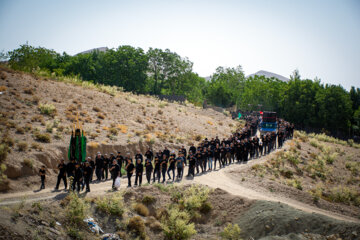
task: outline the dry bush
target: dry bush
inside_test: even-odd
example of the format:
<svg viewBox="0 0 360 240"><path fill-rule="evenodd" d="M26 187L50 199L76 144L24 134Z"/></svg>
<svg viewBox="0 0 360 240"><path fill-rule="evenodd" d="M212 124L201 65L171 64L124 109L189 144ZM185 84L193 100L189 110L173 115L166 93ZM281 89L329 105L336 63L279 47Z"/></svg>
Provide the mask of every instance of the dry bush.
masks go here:
<svg viewBox="0 0 360 240"><path fill-rule="evenodd" d="M5 133L2 138L1 141L1 143L5 144L10 147L14 146L15 142L13 138L12 138L6 133Z"/></svg>
<svg viewBox="0 0 360 240"><path fill-rule="evenodd" d="M130 218L128 223L127 226L128 230L132 231L138 235L142 238L145 238L146 235L145 230L145 226L144 222L141 217L137 216L133 216L135 217Z"/></svg>
<svg viewBox="0 0 360 240"><path fill-rule="evenodd" d="M101 120L98 119L94 122L97 124L101 125L102 121L101 123Z"/></svg>
<svg viewBox="0 0 360 240"><path fill-rule="evenodd" d="M156 112L160 115L164 114L162 113L164 112L160 109Z"/></svg>
<svg viewBox="0 0 360 240"><path fill-rule="evenodd" d="M31 145L31 148L36 150L41 151L43 150L42 146L38 143L37 142L33 142Z"/></svg>
<svg viewBox="0 0 360 240"><path fill-rule="evenodd" d="M99 143L95 142L89 142L87 145L90 147L88 148L97 149L99 147Z"/></svg>
<svg viewBox="0 0 360 240"><path fill-rule="evenodd" d="M27 132L31 131L32 129L32 125L30 123L26 123L28 124L25 124L24 130Z"/></svg>
<svg viewBox="0 0 360 240"><path fill-rule="evenodd" d="M235 126L231 123L229 123L229 127L232 127Z"/></svg>
<svg viewBox="0 0 360 240"><path fill-rule="evenodd" d="M155 125L153 124L146 124L146 129L151 132L155 129Z"/></svg>
<svg viewBox="0 0 360 240"><path fill-rule="evenodd" d="M198 134L194 136L193 139L193 140L197 141L201 141L202 137L202 136Z"/></svg>
<svg viewBox="0 0 360 240"><path fill-rule="evenodd" d="M118 124L116 127L117 128L121 131L119 132L126 134L128 130L128 127L125 125Z"/></svg>
<svg viewBox="0 0 360 240"><path fill-rule="evenodd" d="M16 129L16 133L20 134L24 134L25 133L25 129L22 127L17 127Z"/></svg>
<svg viewBox="0 0 360 240"><path fill-rule="evenodd" d="M149 211L147 207L143 204L142 203L138 203L134 206L134 210L140 215L145 217L149 215Z"/></svg>
<svg viewBox="0 0 360 240"><path fill-rule="evenodd" d="M24 91L25 94L33 95L34 94L34 90L31 88L25 88Z"/></svg>
<svg viewBox="0 0 360 240"><path fill-rule="evenodd" d="M71 112L76 111L76 106L72 104L70 104L66 109L66 111Z"/></svg>
<svg viewBox="0 0 360 240"><path fill-rule="evenodd" d="M5 80L7 77L5 73L3 72L0 73L0 78L3 80ZM0 91L4 91L2 90L0 90Z"/></svg>
<svg viewBox="0 0 360 240"><path fill-rule="evenodd" d="M137 116L136 121L136 122L141 123L143 123L143 119L142 121L141 117Z"/></svg>
<svg viewBox="0 0 360 240"><path fill-rule="evenodd" d="M31 101L32 101L33 104L38 104L40 102L40 98L37 96L33 96Z"/></svg>
<svg viewBox="0 0 360 240"><path fill-rule="evenodd" d="M98 114L97 112L97 117L100 119L104 120L105 118L104 114L103 114L99 112Z"/></svg>
<svg viewBox="0 0 360 240"><path fill-rule="evenodd" d="M89 116L85 118L85 122L88 123L92 123L93 121L91 117Z"/></svg>
<svg viewBox="0 0 360 240"><path fill-rule="evenodd" d="M101 112L101 109L99 107L95 106L93 107L93 111L97 112Z"/></svg>
<svg viewBox="0 0 360 240"><path fill-rule="evenodd" d="M52 104L40 104L39 107L40 112L45 115L52 116L56 115L57 109L56 111L56 107Z"/></svg>
<svg viewBox="0 0 360 240"><path fill-rule="evenodd" d="M118 134L118 129L113 127L108 129L110 130L109 131L112 135L117 136Z"/></svg>
<svg viewBox="0 0 360 240"><path fill-rule="evenodd" d="M5 92L7 88L4 86L0 86L0 92Z"/></svg>
<svg viewBox="0 0 360 240"><path fill-rule="evenodd" d="M47 133L42 133L36 132L34 135L35 139L40 142L46 143L50 143L51 141L51 136Z"/></svg>
<svg viewBox="0 0 360 240"><path fill-rule="evenodd" d="M18 151L26 151L28 149L28 145L27 142L21 141L23 142L19 142L17 145L18 149Z"/></svg>
<svg viewBox="0 0 360 240"><path fill-rule="evenodd" d="M27 158L23 160L23 165L29 167L29 168L33 168L33 161L34 160L30 159Z"/></svg>
<svg viewBox="0 0 360 240"><path fill-rule="evenodd" d="M90 134L90 139L94 139L98 137L100 135L96 133L90 133L89 136Z"/></svg>
<svg viewBox="0 0 360 240"><path fill-rule="evenodd" d="M213 125L214 123L212 121L208 120L207 122L209 125Z"/></svg>
<svg viewBox="0 0 360 240"><path fill-rule="evenodd" d="M219 126L223 126L223 123L221 122L219 122Z"/></svg>

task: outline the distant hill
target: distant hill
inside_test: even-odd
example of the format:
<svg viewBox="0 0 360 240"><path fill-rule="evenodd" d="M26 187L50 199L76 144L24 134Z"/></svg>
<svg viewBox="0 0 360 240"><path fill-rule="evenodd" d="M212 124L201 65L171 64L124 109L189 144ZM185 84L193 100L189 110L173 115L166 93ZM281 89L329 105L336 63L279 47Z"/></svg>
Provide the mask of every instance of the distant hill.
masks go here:
<svg viewBox="0 0 360 240"><path fill-rule="evenodd" d="M289 79L281 75L266 71L262 70L258 71L258 72L248 75L247 78L257 75L258 76L265 76L267 78L271 78L273 77L285 82L288 82L289 80Z"/></svg>
<svg viewBox="0 0 360 240"><path fill-rule="evenodd" d="M75 55L90 53L96 51L101 52L105 52L110 49L107 47L98 47L100 48L95 48L81 52Z"/></svg>

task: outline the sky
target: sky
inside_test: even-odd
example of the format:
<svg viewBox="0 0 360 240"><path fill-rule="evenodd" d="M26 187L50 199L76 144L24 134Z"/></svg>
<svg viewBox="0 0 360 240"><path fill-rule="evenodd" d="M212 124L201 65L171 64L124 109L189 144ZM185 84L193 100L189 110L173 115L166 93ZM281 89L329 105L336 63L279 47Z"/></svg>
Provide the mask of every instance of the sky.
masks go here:
<svg viewBox="0 0 360 240"><path fill-rule="evenodd" d="M338 84L349 90L351 86L360 87L360 0L231 0L167 0L161 1L143 0L123 1L97 0L0 0L0 51L10 51L27 42L29 45L46 47L61 53L66 52L71 55L93 48L102 47L116 48L121 45L129 45L142 48L147 51L149 47L165 49L167 48L183 57L187 57L194 63L193 70L203 77L212 75L218 66L233 67L241 65L246 75L265 70L289 77L295 69L299 70L301 77L310 79L319 78L323 83Z"/></svg>

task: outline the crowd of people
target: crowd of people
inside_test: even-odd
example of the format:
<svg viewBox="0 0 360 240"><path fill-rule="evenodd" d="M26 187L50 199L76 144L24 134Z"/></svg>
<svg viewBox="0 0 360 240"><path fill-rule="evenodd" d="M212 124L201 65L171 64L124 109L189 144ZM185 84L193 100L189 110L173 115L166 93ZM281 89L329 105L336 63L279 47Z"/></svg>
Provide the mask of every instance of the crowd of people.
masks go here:
<svg viewBox="0 0 360 240"><path fill-rule="evenodd" d="M135 175L134 186L141 186L143 182L142 179L145 171L146 182L150 184L155 182L162 183L166 181L181 181L184 175L190 179L205 172L212 171L223 168L231 164L238 163L246 163L250 160L266 155L277 148L281 148L284 141L293 137L294 125L291 124L281 119L278 120L278 131L257 136L257 131L260 119L258 115L245 115L246 123L244 128L234 133L227 138L220 139L217 137L209 139L206 138L196 146L193 143L188 150L183 145L177 152L171 151L166 147L162 150L155 152L150 148L143 154L138 150L134 157L135 162L128 152L124 157L121 152L106 154L102 155L99 151L94 159L88 157L86 163L80 163L73 160L66 164L63 159L58 166L59 171L58 178L55 190L58 190L61 179L64 183L65 189L67 189L67 178L72 177L72 189L78 191L82 190L86 187L86 192L90 192L90 183L112 180L112 188L116 188L115 184L116 178L126 175L128 182L128 187L132 187L132 176ZM45 178L45 172L41 171L42 178ZM185 166L188 166L188 171L184 174ZM43 184L41 188L46 188Z"/></svg>

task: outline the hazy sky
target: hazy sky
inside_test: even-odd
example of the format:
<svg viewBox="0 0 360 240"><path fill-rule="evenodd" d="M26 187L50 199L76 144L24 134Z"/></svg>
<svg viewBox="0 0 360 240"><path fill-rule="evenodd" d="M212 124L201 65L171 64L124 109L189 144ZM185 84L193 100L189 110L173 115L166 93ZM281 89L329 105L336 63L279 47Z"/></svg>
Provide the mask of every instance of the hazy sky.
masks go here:
<svg viewBox="0 0 360 240"><path fill-rule="evenodd" d="M263 69L288 77L294 69L299 69L302 78L320 78L324 83L340 84L348 89L353 85L360 88L360 0L282 0L229 1L225 0L211 1L191 0L137 1L114 1L100 0L96 1L36 0L0 0L0 50L11 50L26 42L34 46L41 46L70 54L74 54L92 48L106 46L113 49L121 45L129 45L143 48L146 52L149 47L169 49L189 58L194 64L194 71L204 77L212 74L218 66L234 67L240 64L247 75Z"/></svg>

